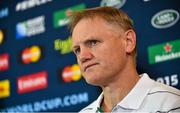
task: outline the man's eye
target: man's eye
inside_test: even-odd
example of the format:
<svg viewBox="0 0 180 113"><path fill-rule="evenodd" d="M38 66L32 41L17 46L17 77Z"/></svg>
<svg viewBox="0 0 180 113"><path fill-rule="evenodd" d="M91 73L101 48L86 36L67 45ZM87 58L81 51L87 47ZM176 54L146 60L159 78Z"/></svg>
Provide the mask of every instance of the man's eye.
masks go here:
<svg viewBox="0 0 180 113"><path fill-rule="evenodd" d="M89 43L90 46L94 46L97 45L98 41L96 40L90 40Z"/></svg>
<svg viewBox="0 0 180 113"><path fill-rule="evenodd" d="M79 54L80 52L80 48L76 48L74 51L75 54Z"/></svg>

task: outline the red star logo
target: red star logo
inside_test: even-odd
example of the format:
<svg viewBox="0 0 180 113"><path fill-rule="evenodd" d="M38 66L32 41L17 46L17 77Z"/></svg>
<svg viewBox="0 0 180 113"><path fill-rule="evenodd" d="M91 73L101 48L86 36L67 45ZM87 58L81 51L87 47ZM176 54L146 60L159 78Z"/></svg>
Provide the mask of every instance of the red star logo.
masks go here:
<svg viewBox="0 0 180 113"><path fill-rule="evenodd" d="M73 11L71 9L67 9L66 12L66 16L69 16L67 17L71 16Z"/></svg>
<svg viewBox="0 0 180 113"><path fill-rule="evenodd" d="M164 47L164 49L166 53L171 52L172 48L172 44L171 46L168 42Z"/></svg>

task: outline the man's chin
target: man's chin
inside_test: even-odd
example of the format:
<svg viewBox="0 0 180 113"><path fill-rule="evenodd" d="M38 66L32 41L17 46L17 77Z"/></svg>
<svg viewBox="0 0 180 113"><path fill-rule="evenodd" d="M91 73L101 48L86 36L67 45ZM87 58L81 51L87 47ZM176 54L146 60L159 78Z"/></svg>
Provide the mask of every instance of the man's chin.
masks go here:
<svg viewBox="0 0 180 113"><path fill-rule="evenodd" d="M85 79L87 83L95 86L101 86L101 85L98 79Z"/></svg>

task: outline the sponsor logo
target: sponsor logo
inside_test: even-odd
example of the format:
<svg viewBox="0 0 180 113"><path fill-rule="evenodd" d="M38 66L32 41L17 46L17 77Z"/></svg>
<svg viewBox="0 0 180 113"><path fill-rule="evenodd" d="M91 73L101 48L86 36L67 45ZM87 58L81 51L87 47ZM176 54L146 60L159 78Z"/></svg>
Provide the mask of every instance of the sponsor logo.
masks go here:
<svg viewBox="0 0 180 113"><path fill-rule="evenodd" d="M60 52L60 54L66 54L72 52L72 38L71 37L67 37L69 38L65 40L57 39L54 41L54 48L55 50Z"/></svg>
<svg viewBox="0 0 180 113"><path fill-rule="evenodd" d="M0 71L5 71L9 69L9 54L5 53L4 54L0 54Z"/></svg>
<svg viewBox="0 0 180 113"><path fill-rule="evenodd" d="M75 65L65 67L62 72L62 75L61 75L64 82L69 82L76 81L80 80L82 76L81 75L80 68L77 64L73 64Z"/></svg>
<svg viewBox="0 0 180 113"><path fill-rule="evenodd" d="M10 84L9 80L3 80L1 81L0 82L0 98L5 98L10 96Z"/></svg>
<svg viewBox="0 0 180 113"><path fill-rule="evenodd" d="M100 6L109 6L114 7L118 9L122 7L123 7L126 2L126 0L102 0L100 4Z"/></svg>
<svg viewBox="0 0 180 113"><path fill-rule="evenodd" d="M25 75L23 76L18 78L17 82L18 88L18 92L19 94L33 91L46 88L47 86L47 72L45 71L41 71L43 72L33 73L35 74Z"/></svg>
<svg viewBox="0 0 180 113"><path fill-rule="evenodd" d="M35 62L39 61L40 57L41 59L41 52L42 54L41 49L39 46L34 45L34 46L29 47L24 49L22 52L21 57L22 55L21 59L24 64L34 63Z"/></svg>
<svg viewBox="0 0 180 113"><path fill-rule="evenodd" d="M7 7L0 10L0 19L1 19L8 16L9 14L9 9Z"/></svg>
<svg viewBox="0 0 180 113"><path fill-rule="evenodd" d="M86 92L82 92L80 93L76 93L68 95L66 95L63 97L55 97L47 99L39 100L41 101L36 101L31 103L27 103L19 105L17 105L1 109L0 110L0 111L4 113L7 112L35 112L50 111L54 110L54 109L67 107L74 106L85 103L88 103L89 101L89 94Z"/></svg>
<svg viewBox="0 0 180 113"><path fill-rule="evenodd" d="M44 16L40 16L23 22L18 23L16 26L16 39L25 38L25 37L29 37L45 32L45 18Z"/></svg>
<svg viewBox="0 0 180 113"><path fill-rule="evenodd" d="M70 7L66 9L55 12L53 15L54 26L55 28L67 25L69 23L70 19L70 17L69 19L70 15L74 12L72 11L79 11L85 9L85 5L84 4L80 4L72 7Z"/></svg>
<svg viewBox="0 0 180 113"><path fill-rule="evenodd" d="M152 64L160 62L162 62L174 59L180 58L180 50L179 46L180 44L180 40L177 40L173 41L165 43L152 46L148 47L148 51L149 63Z"/></svg>
<svg viewBox="0 0 180 113"><path fill-rule="evenodd" d="M179 14L176 10L172 9L165 9L167 10L163 10L157 13L152 17L151 22L152 26L159 29L168 28L174 25L178 22L179 18Z"/></svg>
<svg viewBox="0 0 180 113"><path fill-rule="evenodd" d="M3 42L5 37L4 33L5 35L5 31L1 29L0 30L0 46Z"/></svg>
<svg viewBox="0 0 180 113"><path fill-rule="evenodd" d="M52 1L53 0L27 0L25 1L24 1L17 3L16 8L15 10L18 11L23 11L31 8L45 4Z"/></svg>

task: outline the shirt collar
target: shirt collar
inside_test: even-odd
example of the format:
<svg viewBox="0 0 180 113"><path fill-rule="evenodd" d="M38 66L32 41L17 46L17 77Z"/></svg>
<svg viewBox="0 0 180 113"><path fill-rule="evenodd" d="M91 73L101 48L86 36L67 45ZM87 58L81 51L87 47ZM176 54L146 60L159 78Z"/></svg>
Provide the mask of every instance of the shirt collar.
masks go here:
<svg viewBox="0 0 180 113"><path fill-rule="evenodd" d="M140 79L134 87L130 92L122 101L118 103L118 106L120 106L124 108L133 109L138 109L141 105L143 101L147 95L149 91L150 91L152 86L153 86L153 82L145 72L144 74L139 75L142 77Z"/></svg>
<svg viewBox="0 0 180 113"><path fill-rule="evenodd" d="M92 110L93 111L97 113L97 109L100 108L101 103L104 97L103 98L103 93L101 93L97 99L98 100L94 100L96 101L92 103L93 104L89 106L92 106L87 108L87 109L91 108Z"/></svg>
<svg viewBox="0 0 180 113"><path fill-rule="evenodd" d="M143 101L148 94L148 93L151 89L153 85L153 82L146 73L140 75L141 77L140 79L134 87L130 92L122 101L117 104L117 106L119 106L123 108L132 109L138 109L141 105ZM90 108L94 111L96 112L98 107L100 107L101 103L103 99L103 91L94 103L92 103L91 107L89 107L86 109Z"/></svg>

